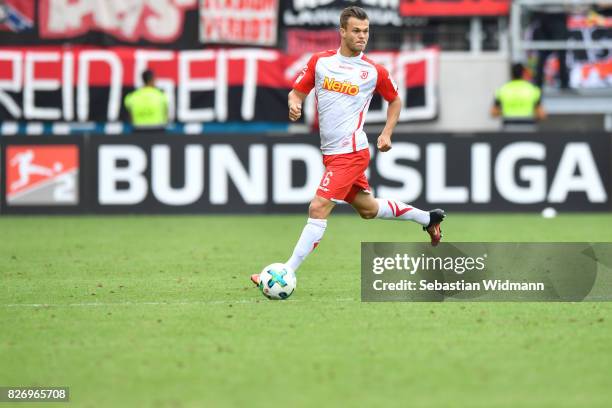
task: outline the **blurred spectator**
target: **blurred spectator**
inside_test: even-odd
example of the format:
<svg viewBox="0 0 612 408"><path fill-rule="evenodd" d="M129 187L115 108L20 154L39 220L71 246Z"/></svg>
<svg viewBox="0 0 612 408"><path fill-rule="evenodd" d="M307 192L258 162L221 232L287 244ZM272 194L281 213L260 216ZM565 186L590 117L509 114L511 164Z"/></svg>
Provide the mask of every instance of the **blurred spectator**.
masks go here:
<svg viewBox="0 0 612 408"><path fill-rule="evenodd" d="M524 68L522 64L513 64L511 71L512 79L496 91L494 103L491 109L491 115L494 117L502 117L503 121L503 129L509 130L534 130L536 121L541 120L546 118L546 114L541 105L541 90L537 87L524 79L523 80Z"/></svg>
<svg viewBox="0 0 612 408"><path fill-rule="evenodd" d="M544 5L536 8L533 16L536 26L534 33L534 40L539 41L567 41L569 37L569 33L567 27L567 13L565 9L562 5ZM566 50L539 50L535 78L536 85L541 89L543 89L545 74L545 67L548 57L555 51L559 62L559 87L566 90L569 86L569 76L566 58L567 54Z"/></svg>
<svg viewBox="0 0 612 408"><path fill-rule="evenodd" d="M591 11L601 16L607 17L611 17L612 15L612 4L605 2L599 2L591 8Z"/></svg>
<svg viewBox="0 0 612 408"><path fill-rule="evenodd" d="M163 131L168 122L168 99L166 94L155 86L155 79L154 74L150 69L143 72L142 77L144 84L141 88L128 94L125 98L124 104L127 110L130 114L132 124L135 132Z"/></svg>
<svg viewBox="0 0 612 408"><path fill-rule="evenodd" d="M5 1L6 0L0 0L0 24L4 24L8 17L8 15L6 8Z"/></svg>

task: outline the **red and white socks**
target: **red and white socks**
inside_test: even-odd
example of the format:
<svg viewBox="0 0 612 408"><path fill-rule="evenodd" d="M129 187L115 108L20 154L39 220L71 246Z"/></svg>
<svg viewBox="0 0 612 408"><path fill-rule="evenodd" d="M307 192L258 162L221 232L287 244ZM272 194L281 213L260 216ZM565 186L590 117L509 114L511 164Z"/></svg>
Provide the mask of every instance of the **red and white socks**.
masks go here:
<svg viewBox="0 0 612 408"><path fill-rule="evenodd" d="M426 227L430 221L430 215L428 211L424 211L399 201L377 198L377 201L379 206L376 218L406 221L408 220L416 222Z"/></svg>
<svg viewBox="0 0 612 408"><path fill-rule="evenodd" d="M323 236L327 225L327 219L318 219L308 218L307 224L304 228L291 257L286 263L291 268L296 271L307 256L316 248Z"/></svg>
<svg viewBox="0 0 612 408"><path fill-rule="evenodd" d="M308 218L307 223L303 230L290 258L285 264L296 271L309 254L316 248L323 236L327 225L327 219L318 219ZM411 206L396 200L376 199L379 206L376 218L406 221L414 221L421 225L426 226L430 223L430 213Z"/></svg>

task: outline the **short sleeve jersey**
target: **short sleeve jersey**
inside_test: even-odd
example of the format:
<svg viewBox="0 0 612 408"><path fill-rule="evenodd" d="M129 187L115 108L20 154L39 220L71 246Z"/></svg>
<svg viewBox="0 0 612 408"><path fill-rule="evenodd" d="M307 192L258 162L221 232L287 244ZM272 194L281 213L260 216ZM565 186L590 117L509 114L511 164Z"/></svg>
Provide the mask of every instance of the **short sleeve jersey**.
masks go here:
<svg viewBox="0 0 612 408"><path fill-rule="evenodd" d="M382 66L373 62L362 53L354 57L346 57L341 55L339 50L331 50L314 54L295 81L293 87L297 91L307 94L314 88L317 108L318 112L321 141L321 149L324 155L340 154L353 152L368 148L367 136L363 130L364 122L373 94L377 92L386 100L390 102L398 97L397 86L390 76L389 72Z"/></svg>

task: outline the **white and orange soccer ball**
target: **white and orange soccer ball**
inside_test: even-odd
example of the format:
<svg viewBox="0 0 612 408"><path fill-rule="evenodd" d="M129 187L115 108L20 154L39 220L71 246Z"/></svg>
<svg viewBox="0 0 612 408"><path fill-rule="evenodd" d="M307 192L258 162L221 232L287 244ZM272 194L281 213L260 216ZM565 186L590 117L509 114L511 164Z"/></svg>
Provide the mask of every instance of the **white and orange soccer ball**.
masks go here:
<svg viewBox="0 0 612 408"><path fill-rule="evenodd" d="M280 263L273 263L273 264L266 266L259 275L259 289L262 291L263 295L272 300L284 300L290 297L296 287L296 276L293 270L287 265Z"/></svg>

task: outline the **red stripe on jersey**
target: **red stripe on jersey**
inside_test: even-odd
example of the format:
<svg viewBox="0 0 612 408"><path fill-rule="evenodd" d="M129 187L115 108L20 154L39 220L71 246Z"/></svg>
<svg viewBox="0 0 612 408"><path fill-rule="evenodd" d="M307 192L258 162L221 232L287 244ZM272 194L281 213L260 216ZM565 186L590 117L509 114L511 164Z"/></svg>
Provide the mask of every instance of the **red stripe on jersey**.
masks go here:
<svg viewBox="0 0 612 408"><path fill-rule="evenodd" d="M364 111L369 104L371 97L366 101L360 113L358 122L357 127L353 133L352 136L352 147L354 153L356 150L356 133L360 128L362 123Z"/></svg>
<svg viewBox="0 0 612 408"><path fill-rule="evenodd" d="M358 122L357 129L353 132L352 137L352 147L354 153L356 150L356 132L359 130L363 116L363 113L365 109L365 107L363 108L359 116L359 120Z"/></svg>
<svg viewBox="0 0 612 408"><path fill-rule="evenodd" d="M320 129L319 119L318 106L318 93L316 89L315 90L315 110L314 119L312 127L312 129L316 129L318 132Z"/></svg>

